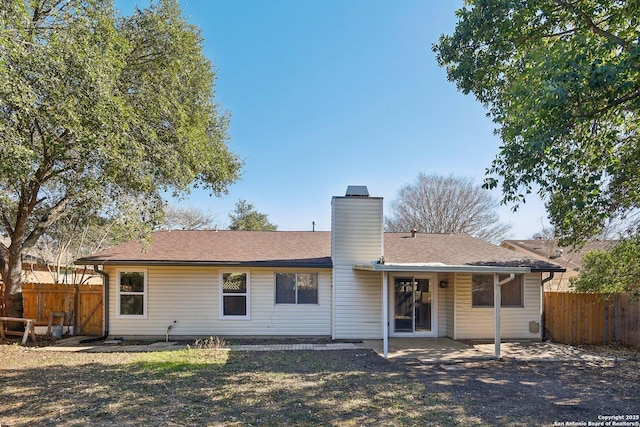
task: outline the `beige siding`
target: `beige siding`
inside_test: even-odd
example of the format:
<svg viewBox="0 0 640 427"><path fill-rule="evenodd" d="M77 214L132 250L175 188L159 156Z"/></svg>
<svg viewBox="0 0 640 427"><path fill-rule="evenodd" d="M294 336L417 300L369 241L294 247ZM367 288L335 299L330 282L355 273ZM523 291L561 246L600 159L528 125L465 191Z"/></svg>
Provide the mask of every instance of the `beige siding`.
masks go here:
<svg viewBox="0 0 640 427"><path fill-rule="evenodd" d="M117 316L117 268L110 268L106 271L111 275L109 298L109 333L113 336L164 336L169 325L173 325L170 332L172 336L208 336L215 335L228 336L237 335L266 336L289 335L308 336L317 335L328 336L331 332L331 270L285 269L248 269L250 277L250 320L220 319L220 269L204 267L150 267L146 269L148 276L147 319L124 318ZM275 305L275 272L318 272L318 304L291 304ZM134 266L124 270L137 270Z"/></svg>
<svg viewBox="0 0 640 427"><path fill-rule="evenodd" d="M456 285L455 274L448 274L448 287L449 297L446 304L447 308L446 313L446 336L452 338L455 336L455 297Z"/></svg>
<svg viewBox="0 0 640 427"><path fill-rule="evenodd" d="M455 334L454 339L490 339L494 338L495 321L494 316L494 308L472 307L471 282L471 274L456 274L455 293ZM541 333L529 333L529 322L541 322L541 275L538 273L525 275L524 286L524 307L501 307L501 338L506 339L540 339Z"/></svg>
<svg viewBox="0 0 640 427"><path fill-rule="evenodd" d="M436 284L438 296L438 311L437 315L438 329L437 337L453 337L453 324L454 320L453 316L454 280L454 275L450 273L440 273L437 277ZM439 282L444 280L448 283L448 288L439 288Z"/></svg>
<svg viewBox="0 0 640 427"><path fill-rule="evenodd" d="M336 297L334 309L336 313L336 328L334 338L339 339L357 338L364 339L382 338L382 284L381 273L360 272L345 268L334 271L334 280L339 281L343 286L335 287Z"/></svg>
<svg viewBox="0 0 640 427"><path fill-rule="evenodd" d="M368 263L379 260L383 253L382 198L337 197L332 200L332 248L334 295L334 338L382 338L382 332L382 277L381 273L359 272L353 270L352 265L356 263Z"/></svg>

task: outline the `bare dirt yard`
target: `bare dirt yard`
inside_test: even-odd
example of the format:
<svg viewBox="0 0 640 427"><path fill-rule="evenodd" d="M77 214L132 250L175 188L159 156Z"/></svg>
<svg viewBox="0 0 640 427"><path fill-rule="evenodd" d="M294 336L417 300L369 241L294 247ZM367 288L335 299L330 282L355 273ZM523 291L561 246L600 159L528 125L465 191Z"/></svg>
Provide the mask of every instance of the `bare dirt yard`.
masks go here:
<svg viewBox="0 0 640 427"><path fill-rule="evenodd" d="M0 344L0 426L73 425L330 425L338 426L385 425L597 425L640 425L640 358L637 351L619 347L594 347L589 349L628 359L615 362L520 362L488 361L450 365L423 365L412 359L384 360L372 351L302 351L234 352L212 349L194 349L145 353L55 353L12 344Z"/></svg>

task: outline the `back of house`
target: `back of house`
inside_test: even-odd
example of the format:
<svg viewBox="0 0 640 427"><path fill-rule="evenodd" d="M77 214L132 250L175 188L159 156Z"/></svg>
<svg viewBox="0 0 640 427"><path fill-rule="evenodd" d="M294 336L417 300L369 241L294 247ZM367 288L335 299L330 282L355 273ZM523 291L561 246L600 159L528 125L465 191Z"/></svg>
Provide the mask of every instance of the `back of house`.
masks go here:
<svg viewBox="0 0 640 427"><path fill-rule="evenodd" d="M170 334L172 338L222 336L281 337L285 336L328 337L335 339L381 339L385 337L449 337L455 339L485 339L494 337L496 312L501 316L501 336L513 339L541 339L542 274L564 270L551 263L531 258L463 234L385 233L383 229L383 198L370 196L365 186L350 186L345 195L333 197L331 204L331 232L255 231L160 231L152 234L150 246L134 240L77 260L77 264L95 266L105 277L105 333L113 336L159 338Z"/></svg>

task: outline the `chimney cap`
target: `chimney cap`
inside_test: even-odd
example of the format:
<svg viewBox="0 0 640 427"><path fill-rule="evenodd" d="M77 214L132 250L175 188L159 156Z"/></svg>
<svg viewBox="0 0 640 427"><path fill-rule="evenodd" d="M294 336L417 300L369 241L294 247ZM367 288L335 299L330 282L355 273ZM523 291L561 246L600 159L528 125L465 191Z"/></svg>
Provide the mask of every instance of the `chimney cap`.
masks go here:
<svg viewBox="0 0 640 427"><path fill-rule="evenodd" d="M367 188L366 186L358 185L349 185L346 192L345 196L350 197L369 197L369 193Z"/></svg>

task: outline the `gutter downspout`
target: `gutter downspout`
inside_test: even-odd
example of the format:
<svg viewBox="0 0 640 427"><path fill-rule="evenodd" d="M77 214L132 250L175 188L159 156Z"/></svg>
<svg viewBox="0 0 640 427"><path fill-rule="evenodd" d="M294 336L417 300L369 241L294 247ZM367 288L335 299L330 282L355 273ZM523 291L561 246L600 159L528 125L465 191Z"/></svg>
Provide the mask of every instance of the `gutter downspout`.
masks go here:
<svg viewBox="0 0 640 427"><path fill-rule="evenodd" d="M496 360L500 360L501 328L501 318L500 314L501 300L501 286L515 279L515 274L511 273L509 277L499 282L499 275L496 273L494 273L494 307L495 329L495 335L494 339L495 349L495 355Z"/></svg>
<svg viewBox="0 0 640 427"><path fill-rule="evenodd" d="M109 297L109 276L105 271L99 270L98 265L94 265L94 271L103 277L103 291L104 329L104 335L101 337L95 337L86 339L79 341L80 344L106 340L109 334L109 324L108 320L109 318L108 313L109 303L108 305Z"/></svg>
<svg viewBox="0 0 640 427"><path fill-rule="evenodd" d="M541 288L542 292L541 303L541 341L545 341L546 337L545 336L545 319L546 315L545 311L546 309L545 304L544 287L545 283L551 281L554 277L554 271L549 272L549 276L541 281Z"/></svg>

